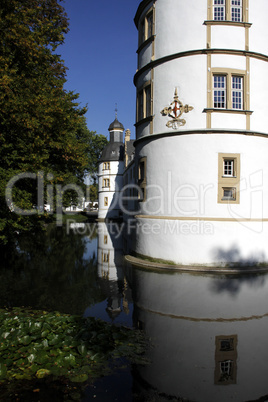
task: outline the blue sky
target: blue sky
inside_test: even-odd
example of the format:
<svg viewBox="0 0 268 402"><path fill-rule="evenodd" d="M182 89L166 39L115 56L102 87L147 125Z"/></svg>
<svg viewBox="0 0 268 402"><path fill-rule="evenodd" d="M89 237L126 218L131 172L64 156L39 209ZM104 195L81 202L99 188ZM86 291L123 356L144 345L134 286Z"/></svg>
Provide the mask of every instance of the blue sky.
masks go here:
<svg viewBox="0 0 268 402"><path fill-rule="evenodd" d="M70 30L66 37L64 45L57 49L68 68L66 88L80 94L79 101L82 107L88 103L88 111L86 115L88 128L93 131L109 136L108 127L115 117L115 105L117 102L118 114L118 119L125 127L131 129L131 138L135 137L134 125L135 117L136 91L133 82L133 77L136 71L137 61L136 53L138 40L137 31L133 20L139 4L140 0L105 0L101 1L91 0L64 0L63 5L70 21Z"/></svg>

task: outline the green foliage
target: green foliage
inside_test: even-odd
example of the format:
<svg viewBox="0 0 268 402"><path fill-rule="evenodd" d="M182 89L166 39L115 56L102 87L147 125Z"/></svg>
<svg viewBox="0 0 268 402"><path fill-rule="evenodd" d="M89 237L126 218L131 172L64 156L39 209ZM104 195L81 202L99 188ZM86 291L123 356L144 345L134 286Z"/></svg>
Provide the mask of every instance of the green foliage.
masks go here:
<svg viewBox="0 0 268 402"><path fill-rule="evenodd" d="M142 333L125 328L115 326L93 318L84 319L79 316L72 316L55 312L16 309L10 310L0 310L0 351L1 355L0 364L0 384L7 381L37 378L43 378L49 376L60 377L65 376L73 382L84 382L108 371L110 359L125 357L136 363L147 363L143 356L146 343Z"/></svg>
<svg viewBox="0 0 268 402"><path fill-rule="evenodd" d="M0 4L0 169L0 243L5 244L21 232L35 229L39 226L40 216L20 216L11 212L5 201L5 191L7 184L12 177L23 172L44 172L44 184L64 186L69 183L81 185L85 171L96 172L96 159L105 137L97 135L86 128L84 116L86 109L78 106L78 94L64 90L66 79L66 68L62 59L56 52L57 47L64 42L64 36L68 31L68 20L60 0L2 0ZM13 200L21 208L27 210L37 203L37 180L23 179L14 187ZM75 196L74 194L65 194L65 200Z"/></svg>

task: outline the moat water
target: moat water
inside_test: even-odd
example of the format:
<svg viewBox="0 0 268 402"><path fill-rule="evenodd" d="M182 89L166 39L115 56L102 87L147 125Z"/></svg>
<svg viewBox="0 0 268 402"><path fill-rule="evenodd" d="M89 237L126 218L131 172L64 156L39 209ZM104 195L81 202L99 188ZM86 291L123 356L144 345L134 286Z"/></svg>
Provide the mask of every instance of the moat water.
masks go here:
<svg viewBox="0 0 268 402"><path fill-rule="evenodd" d="M142 366L127 364L125 370L116 371L111 375L100 379L92 386L87 387L81 401L174 401L219 402L235 401L239 402L268 401L268 274L244 275L214 275L193 273L149 271L125 263L123 253L123 237L113 228L105 223L93 224L66 225L61 228L50 226L45 233L37 237L26 236L19 245L19 256L0 270L0 307L29 306L34 309L55 310L65 313L93 316L120 325L141 328L151 340L146 353L150 364Z"/></svg>

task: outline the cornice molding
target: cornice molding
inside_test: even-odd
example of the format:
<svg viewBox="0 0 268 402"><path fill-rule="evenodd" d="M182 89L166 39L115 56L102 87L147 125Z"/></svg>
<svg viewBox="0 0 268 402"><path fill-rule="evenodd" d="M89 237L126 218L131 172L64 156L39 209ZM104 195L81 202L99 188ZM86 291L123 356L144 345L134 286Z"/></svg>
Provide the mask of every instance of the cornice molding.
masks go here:
<svg viewBox="0 0 268 402"><path fill-rule="evenodd" d="M154 68L159 65L163 64L172 60L190 56L202 55L221 54L226 54L243 56L257 59L268 62L268 56L264 54L256 52L244 50L232 49L211 48L209 49L200 49L181 52L165 56L161 58L152 61L144 66L138 70L134 76L134 83L136 87L138 78L145 72Z"/></svg>
<svg viewBox="0 0 268 402"><path fill-rule="evenodd" d="M252 25L252 23L245 22L241 22L227 21L226 20L222 21L210 20L206 20L205 22L204 20L204 25L222 25L229 26L246 27L251 27Z"/></svg>
<svg viewBox="0 0 268 402"><path fill-rule="evenodd" d="M226 129L215 129L211 128L213 129L199 129L181 130L156 134L147 135L135 140L134 145L135 147L140 143L144 141L150 141L161 138L166 137L179 136L186 135L199 134L203 135L218 134L232 134L249 136L262 137L268 139L268 133L259 132L248 130Z"/></svg>

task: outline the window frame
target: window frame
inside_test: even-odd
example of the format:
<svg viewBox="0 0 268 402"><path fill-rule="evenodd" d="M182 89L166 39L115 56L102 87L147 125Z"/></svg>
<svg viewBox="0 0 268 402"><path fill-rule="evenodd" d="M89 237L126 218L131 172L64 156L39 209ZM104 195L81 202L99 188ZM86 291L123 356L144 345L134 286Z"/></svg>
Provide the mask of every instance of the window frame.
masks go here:
<svg viewBox="0 0 268 402"><path fill-rule="evenodd" d="M147 41L152 39L154 37L155 31L155 16L154 9L155 8L151 7L140 21L138 29L139 45L140 46Z"/></svg>
<svg viewBox="0 0 268 402"><path fill-rule="evenodd" d="M211 85L210 83L211 91L211 96L209 100L208 108L214 111L227 111L235 113L244 112L249 112L249 94L248 87L247 72L244 70L231 69L221 68L211 68L210 72L211 78L210 77ZM215 101L214 103L215 95L215 91L219 90L214 85L214 77L225 77L226 82L225 95L225 107L215 107ZM241 108L234 107L234 93L241 93ZM242 83L242 89L233 88L233 78L240 78Z"/></svg>
<svg viewBox="0 0 268 402"><path fill-rule="evenodd" d="M110 170L110 162L104 162L103 165L103 170Z"/></svg>
<svg viewBox="0 0 268 402"><path fill-rule="evenodd" d="M110 188L110 179L108 178L103 178L102 187L103 188Z"/></svg>
<svg viewBox="0 0 268 402"><path fill-rule="evenodd" d="M147 173L147 157L143 157L139 159L138 164L138 185L141 191L139 191L138 196L138 201L141 202L145 202L146 200L147 193L146 189L147 183L147 177L146 179ZM141 193L143 194L143 198L141 198Z"/></svg>
<svg viewBox="0 0 268 402"><path fill-rule="evenodd" d="M109 263L110 258L110 254L109 251L107 252L102 252L102 262L105 263Z"/></svg>
<svg viewBox="0 0 268 402"><path fill-rule="evenodd" d="M151 81L147 81L144 85L137 90L137 102L136 111L137 109L136 118L136 122L139 122L146 119L151 119L152 117L153 101L152 90L152 86Z"/></svg>
<svg viewBox="0 0 268 402"><path fill-rule="evenodd" d="M237 384L237 351L238 337L235 333L234 335L221 335L215 337L215 360L214 383L216 385L220 385ZM222 343L227 343L231 347L222 348Z"/></svg>
<svg viewBox="0 0 268 402"><path fill-rule="evenodd" d="M213 0L213 20L216 21L225 21L226 19L226 0ZM215 18L215 17L220 11L220 14L223 10L223 17L221 18ZM220 4L215 4L216 1L222 1L222 3Z"/></svg>
<svg viewBox="0 0 268 402"><path fill-rule="evenodd" d="M235 25L238 24L248 24L248 0L208 0L208 21L212 21L216 24L221 24L230 23ZM222 8L224 13L224 18L214 18L218 15L215 13L215 9L219 9ZM240 10L240 19L236 21L234 10ZM241 1L241 5L232 4L233 1ZM223 1L223 4L215 4L215 1Z"/></svg>
<svg viewBox="0 0 268 402"><path fill-rule="evenodd" d="M219 153L218 156L218 203L231 203L240 204L240 154L224 153ZM225 174L225 162L229 162L232 161L233 168L232 169L232 174ZM224 191L232 191L232 196L230 197L224 195Z"/></svg>
<svg viewBox="0 0 268 402"><path fill-rule="evenodd" d="M108 196L104 197L104 206L107 207L108 205L108 197L106 197Z"/></svg>

